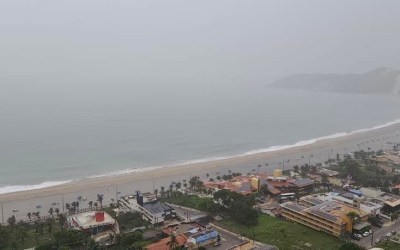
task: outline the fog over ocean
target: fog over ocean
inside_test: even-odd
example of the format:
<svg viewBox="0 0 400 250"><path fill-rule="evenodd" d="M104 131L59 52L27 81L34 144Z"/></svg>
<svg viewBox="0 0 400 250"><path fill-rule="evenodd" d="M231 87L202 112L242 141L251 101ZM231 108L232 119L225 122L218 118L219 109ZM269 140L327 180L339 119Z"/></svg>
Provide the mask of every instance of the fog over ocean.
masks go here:
<svg viewBox="0 0 400 250"><path fill-rule="evenodd" d="M274 149L315 139L383 125L400 119L400 97L391 95L347 94L271 89L265 85L288 76L302 74L325 74L321 85L329 90L335 89L331 78L343 85L339 91L348 92L341 77L330 78L332 74L349 75L357 87L367 89L353 75L384 67L400 70L399 46L400 42L400 1L337 0L333 1L253 1L249 2L229 0L192 2L179 0L161 1L108 1L102 0L70 1L20 1L2 0L0 7L0 193L50 186L61 183L189 162L204 161ZM376 83L378 91L385 84L378 78L371 77L366 83ZM391 91L366 93L398 93L400 83Z"/></svg>
<svg viewBox="0 0 400 250"><path fill-rule="evenodd" d="M194 89L163 89L159 91L152 89L142 89L138 91L131 87L117 93L101 93L95 99L91 93L91 102L85 102L85 95L77 96L71 100L61 98L55 101L55 106L43 106L39 101L19 110L3 107L1 111L0 150L0 193L54 185L61 182L141 170L145 167L154 167L199 160L203 161L265 150L274 146L289 145L305 140L382 125L400 118L400 100L399 96L346 94L269 89L263 85L237 84L228 86L219 85L211 88L202 86Z"/></svg>

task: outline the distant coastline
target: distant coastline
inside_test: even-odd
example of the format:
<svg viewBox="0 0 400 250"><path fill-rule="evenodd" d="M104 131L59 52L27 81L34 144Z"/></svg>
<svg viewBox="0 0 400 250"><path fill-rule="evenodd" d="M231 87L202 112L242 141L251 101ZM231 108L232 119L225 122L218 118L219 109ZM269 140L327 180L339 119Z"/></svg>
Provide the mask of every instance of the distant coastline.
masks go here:
<svg viewBox="0 0 400 250"><path fill-rule="evenodd" d="M311 145L321 141L336 139L344 137L373 131L399 124L400 124L400 119L395 120L381 125L374 126L370 128L365 128L359 129L349 132L341 132L308 140L304 140L288 145L271 146L267 148L248 151L242 154L226 156L218 156L200 159L191 160L173 164L153 166L130 169L124 169L102 174L98 174L74 180L48 181L39 184L17 185L12 185L0 187L0 199L2 194L9 194L35 190L46 189L59 186L72 185L75 183L95 181L97 179L104 179L124 176L127 175L139 174L147 172L153 172L158 170L174 168L182 166L186 166L190 167L191 165L211 163L226 160L232 160L243 157L249 157L260 154L281 151Z"/></svg>

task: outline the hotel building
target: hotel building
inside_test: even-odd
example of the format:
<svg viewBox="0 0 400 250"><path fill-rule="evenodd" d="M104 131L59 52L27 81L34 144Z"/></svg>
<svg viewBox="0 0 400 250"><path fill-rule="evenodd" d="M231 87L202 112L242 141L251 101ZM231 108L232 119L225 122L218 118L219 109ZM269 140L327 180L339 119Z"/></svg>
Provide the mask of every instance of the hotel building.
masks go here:
<svg viewBox="0 0 400 250"><path fill-rule="evenodd" d="M353 224L347 214L350 212L355 212L360 216L360 220L356 222L361 226L364 226L370 214L362 209L332 200L333 201L325 201L308 196L300 199L299 204L292 202L288 202L281 204L281 215L288 220L296 222L312 228L316 230L325 232L338 237L347 232L352 233L353 229Z"/></svg>

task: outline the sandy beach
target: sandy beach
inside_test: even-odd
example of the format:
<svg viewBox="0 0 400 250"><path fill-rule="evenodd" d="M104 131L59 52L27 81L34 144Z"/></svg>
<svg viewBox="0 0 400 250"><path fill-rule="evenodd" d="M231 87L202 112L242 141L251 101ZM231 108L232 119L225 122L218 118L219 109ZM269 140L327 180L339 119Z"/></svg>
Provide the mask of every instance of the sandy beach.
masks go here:
<svg viewBox="0 0 400 250"><path fill-rule="evenodd" d="M104 194L104 204L107 204L118 196L130 194L137 190L144 192L152 192L154 188L160 190L161 185L167 189L172 181L176 182L190 179L190 177L196 175L205 181L207 173L211 177L227 174L229 170L233 172L240 172L244 174L254 171L269 172L277 168L284 169L291 168L295 165L322 163L329 158L336 157L337 153L341 155L361 149L383 150L393 147L386 142L400 143L400 124L395 124L382 128L353 134L341 137L321 140L309 145L300 146L274 151L241 156L220 160L190 164L149 169L118 176L94 178L47 188L12 193L0 194L0 201L2 208L2 215L0 222L4 224L9 216L14 215L19 219L25 219L28 212L40 211L40 215L48 215L47 211L51 207L58 208L62 211L65 203L75 201L79 196L86 197L87 201L81 201L80 208L86 208L89 201L96 201L97 194ZM37 204L42 207L37 209Z"/></svg>

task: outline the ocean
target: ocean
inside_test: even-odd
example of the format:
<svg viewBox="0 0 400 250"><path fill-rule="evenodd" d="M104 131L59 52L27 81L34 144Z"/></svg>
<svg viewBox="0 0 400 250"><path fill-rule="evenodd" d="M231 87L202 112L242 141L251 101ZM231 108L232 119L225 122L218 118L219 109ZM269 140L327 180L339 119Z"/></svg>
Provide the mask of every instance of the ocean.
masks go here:
<svg viewBox="0 0 400 250"><path fill-rule="evenodd" d="M400 122L400 97L388 95L371 95L313 92L272 89L262 85L233 84L216 86L200 86L196 88L168 88L94 93L42 97L31 101L28 105L13 105L11 98L0 110L0 193L5 193L50 186L82 179L140 171L156 167L166 167L176 164L213 160L245 154L275 150L294 145L311 143L322 137L336 137L362 129L372 129L394 122Z"/></svg>

